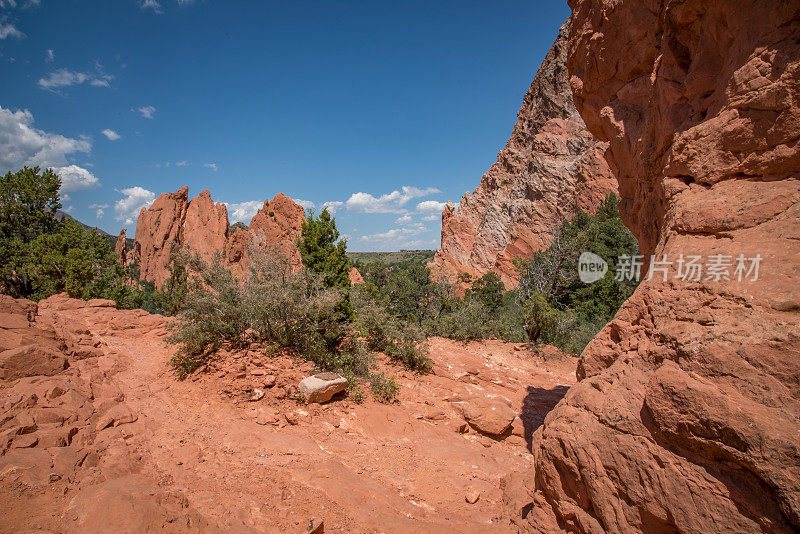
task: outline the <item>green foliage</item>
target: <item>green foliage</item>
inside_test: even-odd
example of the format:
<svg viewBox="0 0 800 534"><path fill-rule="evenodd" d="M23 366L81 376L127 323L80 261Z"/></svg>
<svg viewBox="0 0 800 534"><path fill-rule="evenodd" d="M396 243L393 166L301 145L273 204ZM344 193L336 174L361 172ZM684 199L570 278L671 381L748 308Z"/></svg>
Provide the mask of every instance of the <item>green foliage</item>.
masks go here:
<svg viewBox="0 0 800 534"><path fill-rule="evenodd" d="M182 376L200 366L223 342L233 346L241 346L252 341L267 342L291 349L315 362L320 368L365 374L368 367L368 358L355 342L345 342L350 326L341 308L342 292L341 288L326 288L320 275L305 270L293 274L284 255L269 255L251 249L250 278L241 285L221 263L218 255L209 265L195 257L190 260L189 269L199 275L199 283L189 285L189 292L170 339L181 346L171 363Z"/></svg>
<svg viewBox="0 0 800 534"><path fill-rule="evenodd" d="M231 225L230 230L231 228L231 233L242 230L248 230L248 226L242 222L235 222L235 223Z"/></svg>
<svg viewBox="0 0 800 534"><path fill-rule="evenodd" d="M565 350L579 353L598 330L608 322L636 287L638 281L616 280L614 269L618 256L638 254L638 245L634 237L621 221L618 210L619 198L610 193L594 215L580 212L561 226L555 234L553 244L545 250L538 252L527 262L517 262L521 273L518 293L525 312L526 331L532 341L537 340L555 344ZM584 251L590 251L602 257L610 267L604 278L587 286L579 280L576 267L579 255Z"/></svg>
<svg viewBox="0 0 800 534"><path fill-rule="evenodd" d="M339 239L340 235L336 227L335 220L325 208L319 216L315 217L313 212L309 212L307 219L302 224L302 232L297 244L302 258L303 264L309 271L322 274L325 287L338 287L346 289L350 287L349 272L350 267L346 252L346 240Z"/></svg>
<svg viewBox="0 0 800 534"><path fill-rule="evenodd" d="M185 252L179 252L172 255L170 266L170 276L166 281L160 290L152 290L152 298L153 308L162 314L169 316L177 315L183 308L190 291L189 280L189 272L188 265L192 258Z"/></svg>
<svg viewBox="0 0 800 534"><path fill-rule="evenodd" d="M399 387L394 376L387 377L382 373L371 374L369 378L371 390L373 396L377 401L385 403L390 403L395 401L397 397Z"/></svg>
<svg viewBox="0 0 800 534"><path fill-rule="evenodd" d="M8 172L0 181L0 291L16 297L26 297L31 295L32 289L25 267L29 263L28 256L30 243L39 236L57 231L58 223L55 218L55 212L62 207L58 195L61 181L50 168L41 173L39 167L25 167L15 173Z"/></svg>
<svg viewBox="0 0 800 534"><path fill-rule="evenodd" d="M118 263L116 255L104 238L94 231L84 229L82 225L73 219L65 218L54 233L41 234L29 243L23 269L30 288L29 297L37 300L56 293L66 292L73 298L119 298L123 292L124 268Z"/></svg>
<svg viewBox="0 0 800 534"><path fill-rule="evenodd" d="M496 311L502 304L505 291L505 286L498 275L493 272L489 272L473 282L470 289L467 292L467 297L477 299L492 311Z"/></svg>
<svg viewBox="0 0 800 534"><path fill-rule="evenodd" d="M365 339L367 347L371 350L381 352L403 365L408 369L423 373L430 370L432 363L428 356L428 351L424 341L424 335L422 331L416 324L407 322L391 314L387 308L370 299L369 295L360 287L355 287L353 292L357 310L357 319L356 324L359 331Z"/></svg>
<svg viewBox="0 0 800 534"><path fill-rule="evenodd" d="M386 265L404 267L414 263L424 265L432 261L435 255L435 250L400 250L402 251L384 252L347 252L351 265L357 267L362 273L365 265L378 261L385 263Z"/></svg>
<svg viewBox="0 0 800 534"><path fill-rule="evenodd" d="M538 340L542 332L551 328L557 321L559 312L547 299L541 292L533 290L529 297L524 303L524 319L525 323L524 327L529 340L534 342Z"/></svg>
<svg viewBox="0 0 800 534"><path fill-rule="evenodd" d="M515 261L521 276L519 288L507 292L500 278L492 272L474 280L469 274L462 274L458 281L468 288L460 299L453 288L444 282L432 283L423 261L418 259L389 263L380 260L358 264L366 282L353 288L350 297L356 308L359 326L369 346L388 353L395 344L384 346L378 340L396 337L412 325L418 327L427 335L437 335L464 341L491 338L552 343L571 353L580 352L597 331L609 320L635 287L635 283L615 281L613 270L618 255L638 253L636 241L618 217L618 198L611 194L593 215L580 212L556 230L552 245L529 258ZM576 260L582 251L591 251L603 257L613 269L602 280L590 285L579 282Z"/></svg>

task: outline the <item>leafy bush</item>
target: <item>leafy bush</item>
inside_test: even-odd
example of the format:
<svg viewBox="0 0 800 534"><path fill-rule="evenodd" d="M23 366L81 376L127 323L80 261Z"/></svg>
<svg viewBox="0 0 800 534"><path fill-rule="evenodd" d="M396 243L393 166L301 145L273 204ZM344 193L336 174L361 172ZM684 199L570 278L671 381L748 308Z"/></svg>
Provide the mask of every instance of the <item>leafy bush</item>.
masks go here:
<svg viewBox="0 0 800 534"><path fill-rule="evenodd" d="M399 388L396 382L396 378L393 376L387 377L382 373L371 374L369 379L370 381L372 395L377 401L385 403L390 403L396 400Z"/></svg>
<svg viewBox="0 0 800 534"><path fill-rule="evenodd" d="M190 262L190 269L199 276L199 283L192 285L174 331L169 340L181 346L171 363L182 374L193 371L224 342L234 346L240 346L252 341L272 342L281 347L291 348L326 369L345 367L356 369L362 373L365 365L357 356L339 352L339 347L348 331L346 321L338 306L341 301L341 290L334 288L325 289L320 277L305 270L298 273L291 273L286 257L280 254L268 254L251 249L250 278L242 285L222 266L218 255L209 265L195 256Z"/></svg>
<svg viewBox="0 0 800 534"><path fill-rule="evenodd" d="M356 323L358 330L365 339L367 347L371 350L382 352L392 359L401 363L408 369L423 373L431 369L432 363L427 354L427 347L424 342L424 334L420 328L412 323L407 323L390 314L387 309L369 298L368 294L359 287L353 289L357 312L357 319Z"/></svg>

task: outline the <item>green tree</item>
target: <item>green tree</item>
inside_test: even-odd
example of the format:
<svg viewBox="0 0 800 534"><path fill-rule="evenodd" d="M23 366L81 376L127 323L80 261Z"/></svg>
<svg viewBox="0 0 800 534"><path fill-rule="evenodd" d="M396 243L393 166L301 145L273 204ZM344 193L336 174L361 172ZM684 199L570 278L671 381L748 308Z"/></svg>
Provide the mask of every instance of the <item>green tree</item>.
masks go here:
<svg viewBox="0 0 800 534"><path fill-rule="evenodd" d="M58 229L53 233L39 235L28 244L23 268L29 287L28 296L35 299L40 299L59 292L66 292L73 298L109 298L119 302L129 290L124 287L124 267L117 261L117 257L106 239L93 230L87 230L78 222L70 218L66 218L58 224Z"/></svg>
<svg viewBox="0 0 800 534"><path fill-rule="evenodd" d="M609 320L634 290L638 281L616 280L614 270L618 256L638 254L638 242L622 222L618 211L619 199L614 193L608 195L594 215L580 211L556 231L553 242L547 249L535 253L530 260L516 263L521 272L518 295L525 311L526 330L531 340L539 339L580 350L595 331ZM588 285L581 282L577 274L577 260L582 251L590 251L602 257L610 267L603 279Z"/></svg>
<svg viewBox="0 0 800 534"><path fill-rule="evenodd" d="M492 311L496 311L502 304L505 291L505 287L499 276L493 272L488 272L473 282L467 293L469 297L476 298Z"/></svg>
<svg viewBox="0 0 800 534"><path fill-rule="evenodd" d="M524 307L524 319L525 323L524 328L529 340L533 342L537 341L543 332L554 325L558 317L558 311L548 300L542 293L535 290L525 302Z"/></svg>
<svg viewBox="0 0 800 534"><path fill-rule="evenodd" d="M0 291L16 297L26 297L31 291L31 285L24 268L30 242L40 235L46 233L52 233L57 227L55 213L61 206L58 193L61 183L59 178L50 168L41 173L39 167L26 167L14 173L9 172L0 179Z"/></svg>
<svg viewBox="0 0 800 534"><path fill-rule="evenodd" d="M319 217L315 217L313 211L310 211L307 218L302 224L301 236L298 241L297 245L302 257L303 264L309 271L322 274L326 287L338 287L346 289L350 287L349 271L350 267L346 252L346 239L340 239L340 234L336 227L335 218L331 217L327 209L323 209Z"/></svg>

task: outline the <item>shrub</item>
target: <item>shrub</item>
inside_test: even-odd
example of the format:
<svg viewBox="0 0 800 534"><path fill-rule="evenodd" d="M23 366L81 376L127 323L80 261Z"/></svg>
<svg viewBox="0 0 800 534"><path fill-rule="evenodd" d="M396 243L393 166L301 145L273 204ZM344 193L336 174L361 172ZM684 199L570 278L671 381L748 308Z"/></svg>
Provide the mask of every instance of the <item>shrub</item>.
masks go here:
<svg viewBox="0 0 800 534"><path fill-rule="evenodd" d="M189 262L190 270L197 273L198 283L192 284L184 306L169 341L179 344L179 349L171 363L182 377L204 363L209 355L224 342L237 347L254 340L271 343L294 350L324 369L343 370L361 375L368 373L369 357L357 343L344 341L351 328L339 305L342 299L341 290L337 288L325 288L320 276L305 270L299 273L291 273L286 256L250 250L250 278L242 285L221 265L219 255L208 265L196 257Z"/></svg>
<svg viewBox="0 0 800 534"><path fill-rule="evenodd" d="M390 403L397 399L398 389L399 389L394 376L387 377L382 373L371 374L370 379L369 377L373 397L378 401L385 403Z"/></svg>
<svg viewBox="0 0 800 534"><path fill-rule="evenodd" d="M390 314L386 308L369 299L368 296L356 290L354 300L357 304L357 328L366 341L366 345L370 350L382 352L392 359L401 363L408 369L423 373L430 370L432 363L427 354L427 347L424 342L424 334L420 328L412 324L407 324Z"/></svg>

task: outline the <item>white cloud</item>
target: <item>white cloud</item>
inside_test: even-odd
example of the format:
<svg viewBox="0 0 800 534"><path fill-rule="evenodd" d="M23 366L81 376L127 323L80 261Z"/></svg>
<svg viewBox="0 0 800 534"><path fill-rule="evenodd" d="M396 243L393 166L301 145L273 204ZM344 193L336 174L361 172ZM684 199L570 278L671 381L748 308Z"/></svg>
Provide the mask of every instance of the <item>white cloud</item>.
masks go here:
<svg viewBox="0 0 800 534"><path fill-rule="evenodd" d="M40 5L40 0L28 0L20 2L16 0L0 0L0 8L9 9L19 7L23 9L27 9L32 7L36 7Z"/></svg>
<svg viewBox="0 0 800 534"><path fill-rule="evenodd" d="M420 219L423 221L434 221L439 220L441 216L437 214L433 214L425 216L424 216Z"/></svg>
<svg viewBox="0 0 800 534"><path fill-rule="evenodd" d="M86 169L75 165L70 165L66 166L53 168L57 175L61 178L61 193L68 193L84 189L88 189L96 186L100 183L97 177Z"/></svg>
<svg viewBox="0 0 800 534"><path fill-rule="evenodd" d="M135 186L117 191L125 197L116 202L114 207L116 220L123 221L127 225L133 224L141 209L149 207L155 199L155 194L152 192L139 186Z"/></svg>
<svg viewBox="0 0 800 534"><path fill-rule="evenodd" d="M183 160L184 161L179 161L175 163L175 165L181 167L186 166L188 165L187 161Z"/></svg>
<svg viewBox="0 0 800 534"><path fill-rule="evenodd" d="M205 163L204 165L203 163L203 167L209 168L213 170L215 172L218 170L218 166L214 163Z"/></svg>
<svg viewBox="0 0 800 534"><path fill-rule="evenodd" d="M103 72L101 67L96 63L96 72L92 73L73 71L66 69L59 69L50 73L45 77L39 79L37 83L40 88L53 91L59 88L82 84L86 82L95 87L110 87L110 82L114 77Z"/></svg>
<svg viewBox="0 0 800 534"><path fill-rule="evenodd" d="M100 219L104 216L105 212L104 210L110 207L106 204L91 204L87 207L90 209L95 209L96 211L96 219Z"/></svg>
<svg viewBox="0 0 800 534"><path fill-rule="evenodd" d="M155 112L156 112L156 108L153 106L144 106L136 109L135 111L138 111L143 117L148 119L152 119Z"/></svg>
<svg viewBox="0 0 800 534"><path fill-rule="evenodd" d="M415 187L403 186L400 191L396 190L376 198L371 194L362 192L354 193L346 202L347 209L359 213L402 213L406 210L402 208L412 199L426 196L430 194L441 192L435 188L430 188L420 189Z"/></svg>
<svg viewBox="0 0 800 534"><path fill-rule="evenodd" d="M156 0L142 0L140 7L143 9L152 9L156 13L162 13L161 7L160 3Z"/></svg>
<svg viewBox="0 0 800 534"><path fill-rule="evenodd" d="M417 204L417 210L426 214L441 213L444 209L447 203L430 200L426 200L428 201L423 201Z"/></svg>
<svg viewBox="0 0 800 534"><path fill-rule="evenodd" d="M346 204L340 201L327 201L322 204L322 210L326 210L332 215L333 215Z"/></svg>
<svg viewBox="0 0 800 534"><path fill-rule="evenodd" d="M263 201L252 200L239 203L232 203L222 202L226 205L228 212L230 223L241 222L248 224L259 209L263 207Z"/></svg>
<svg viewBox="0 0 800 534"><path fill-rule="evenodd" d="M359 239L363 242L374 243L379 243L390 244L388 242L398 242L407 237L418 235L429 230L420 223L410 227L395 228L386 232L361 236Z"/></svg>
<svg viewBox="0 0 800 534"><path fill-rule="evenodd" d="M88 138L75 139L56 134L48 133L33 127L34 117L27 109L14 112L0 106L0 173L15 171L24 166L38 166L42 168L53 168L62 180L62 196L66 201L68 197L67 193L96 186L100 183L97 177L85 168L69 163L67 156L78 152L89 153L91 149L91 143Z"/></svg>
<svg viewBox="0 0 800 534"><path fill-rule="evenodd" d="M296 203L301 206L305 209L307 210L316 208L315 207L315 203L311 201L309 201L298 199L293 199L295 203Z"/></svg>
<svg viewBox="0 0 800 534"><path fill-rule="evenodd" d="M26 35L20 31L12 25L7 23L0 23L0 39L5 39L9 37L22 38Z"/></svg>
<svg viewBox="0 0 800 534"><path fill-rule="evenodd" d="M121 137L118 133L113 130L109 129L105 129L100 132L110 140L113 141L120 139Z"/></svg>
<svg viewBox="0 0 800 534"><path fill-rule="evenodd" d="M407 214L405 214L397 219L395 222L400 225L408 224L412 222L413 222L413 217Z"/></svg>
<svg viewBox="0 0 800 534"><path fill-rule="evenodd" d="M70 205L62 210L63 212L68 213L68 214L73 212L75 208L73 205Z"/></svg>
<svg viewBox="0 0 800 534"><path fill-rule="evenodd" d="M45 61L49 63L53 62L55 57L54 51L51 49L47 49L45 52Z"/></svg>

